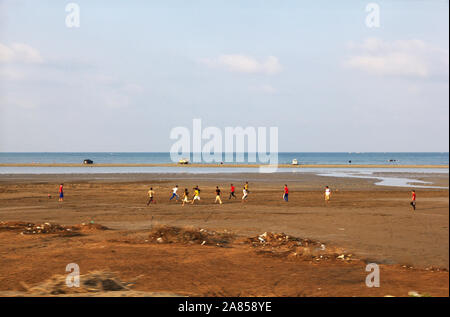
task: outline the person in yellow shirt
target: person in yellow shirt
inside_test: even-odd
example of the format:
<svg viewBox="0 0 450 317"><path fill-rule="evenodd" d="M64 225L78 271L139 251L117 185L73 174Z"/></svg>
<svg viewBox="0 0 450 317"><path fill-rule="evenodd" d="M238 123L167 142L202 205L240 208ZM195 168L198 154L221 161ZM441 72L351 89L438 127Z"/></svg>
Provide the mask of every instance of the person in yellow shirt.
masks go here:
<svg viewBox="0 0 450 317"><path fill-rule="evenodd" d="M154 199L155 191L154 193L153 188L150 188L150 190L148 192L149 199L147 203L147 207L150 203L154 202L152 203L156 203L156 201Z"/></svg>
<svg viewBox="0 0 450 317"><path fill-rule="evenodd" d="M197 200L200 201L200 190L197 185L194 189L194 196L192 201L191 204L195 204L193 203Z"/></svg>
<svg viewBox="0 0 450 317"><path fill-rule="evenodd" d="M185 188L184 193L183 201L182 202L182 206L186 205L185 204L185 203L189 203L190 201L188 197L189 197L189 193L187 188Z"/></svg>

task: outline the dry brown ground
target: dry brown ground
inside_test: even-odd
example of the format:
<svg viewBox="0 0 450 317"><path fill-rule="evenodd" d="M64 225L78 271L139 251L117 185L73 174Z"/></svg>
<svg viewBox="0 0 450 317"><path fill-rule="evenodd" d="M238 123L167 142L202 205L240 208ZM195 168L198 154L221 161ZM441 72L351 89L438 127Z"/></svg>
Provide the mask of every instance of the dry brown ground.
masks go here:
<svg viewBox="0 0 450 317"><path fill-rule="evenodd" d="M412 213L409 204L410 194L408 189L373 186L372 182L361 179L334 179L311 175L291 176L277 174L267 176L221 175L186 176L142 175L138 177L120 176L105 180L72 176L35 176L20 180L4 177L0 178L0 221L18 220L39 223L48 221L67 225L93 221L109 227L115 230L94 232L78 237L62 237L51 235L21 235L16 232L0 232L0 291L21 290L20 281L30 285L42 282L55 274L65 274L65 265L74 262L79 264L82 272L104 270L117 272L120 278L127 280L141 275L136 284L136 291L171 292L184 295L237 296L379 296L387 295L404 296L411 290L436 296L448 296L448 272L428 270L432 267L448 270L448 190L418 189L418 210ZM157 224L164 224L232 231L243 236L251 236L268 231L315 239L327 244L337 245L354 254L364 261L347 263L338 261L312 263L295 259L263 256L247 246L238 245L228 248L195 245L131 243L123 237L144 237L150 228ZM241 190L236 201L225 199L223 205L214 205L214 186L220 185L225 196L232 181L239 190L243 179L249 179L251 193L247 204L240 203ZM181 190L198 185L202 188L202 202L198 205L181 207L180 203L168 201L170 190L177 183ZM375 262L381 265L381 288L367 288L365 284L365 262ZM152 185L157 193L157 205L145 206L147 189ZM324 184L330 185L335 192L328 206L323 202L322 189ZM56 192L60 181L65 181L65 202L57 203ZM286 181L290 186L290 202L282 202L282 186ZM442 184L448 186L448 179L432 175ZM53 195L52 199L47 198L48 192Z"/></svg>

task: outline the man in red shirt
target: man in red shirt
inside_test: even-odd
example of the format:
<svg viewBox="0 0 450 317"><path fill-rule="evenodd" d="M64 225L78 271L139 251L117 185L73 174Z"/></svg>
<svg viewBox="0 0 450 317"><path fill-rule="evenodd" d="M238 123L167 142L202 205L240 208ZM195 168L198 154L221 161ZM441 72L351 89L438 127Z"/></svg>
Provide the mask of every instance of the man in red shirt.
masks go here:
<svg viewBox="0 0 450 317"><path fill-rule="evenodd" d="M233 197L236 199L235 192L235 186L232 184L231 183L230 192L229 198L230 200L232 196Z"/></svg>
<svg viewBox="0 0 450 317"><path fill-rule="evenodd" d="M410 203L413 208L413 210L416 210L416 194L414 189L412 192L412 199L411 203Z"/></svg>
<svg viewBox="0 0 450 317"><path fill-rule="evenodd" d="M59 202L62 202L64 197L63 188L63 184L60 184L59 191Z"/></svg>
<svg viewBox="0 0 450 317"><path fill-rule="evenodd" d="M285 184L283 198L287 203L288 201L288 194L289 190L288 189L287 184Z"/></svg>

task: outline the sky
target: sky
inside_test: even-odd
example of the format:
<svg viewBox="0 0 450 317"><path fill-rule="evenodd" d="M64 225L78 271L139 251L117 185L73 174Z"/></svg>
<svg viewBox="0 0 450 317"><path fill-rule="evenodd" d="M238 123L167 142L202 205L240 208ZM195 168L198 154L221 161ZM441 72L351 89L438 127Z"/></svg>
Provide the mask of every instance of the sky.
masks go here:
<svg viewBox="0 0 450 317"><path fill-rule="evenodd" d="M379 6L379 27L368 27L366 7L371 1L190 0L148 1L81 0L73 1L79 8L79 27L67 27L66 1L0 0L0 152L168 152L175 141L170 138L170 131L179 126L192 130L193 119L201 119L203 127L278 127L279 152L379 152L426 151L447 152L449 148L449 2L439 0L406 0L372 1Z"/></svg>

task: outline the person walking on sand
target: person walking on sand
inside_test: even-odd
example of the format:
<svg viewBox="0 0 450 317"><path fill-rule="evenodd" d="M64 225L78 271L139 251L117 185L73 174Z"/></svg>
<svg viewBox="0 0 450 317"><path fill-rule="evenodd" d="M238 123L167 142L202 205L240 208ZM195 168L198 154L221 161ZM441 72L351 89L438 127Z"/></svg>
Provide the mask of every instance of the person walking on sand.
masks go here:
<svg viewBox="0 0 450 317"><path fill-rule="evenodd" d="M193 203L197 200L200 201L200 190L198 186L197 185L194 189L194 196L192 200L191 204L195 204Z"/></svg>
<svg viewBox="0 0 450 317"><path fill-rule="evenodd" d="M243 203L247 200L248 196L248 192L245 186L244 185L243 192L242 203Z"/></svg>
<svg viewBox="0 0 450 317"><path fill-rule="evenodd" d="M155 192L154 192L152 187L151 187L148 192L148 195L149 199L147 203L147 207L150 203L156 203L156 201L154 199Z"/></svg>
<svg viewBox="0 0 450 317"><path fill-rule="evenodd" d="M171 201L174 198L176 198L176 201L178 201L179 197L178 193L177 195L178 185L177 185L171 190L173 191L172 195L170 199Z"/></svg>
<svg viewBox="0 0 450 317"><path fill-rule="evenodd" d="M219 190L219 186L216 186L216 194L215 203L220 202L218 203L222 204L222 201L220 197L221 193L220 188Z"/></svg>
<svg viewBox="0 0 450 317"><path fill-rule="evenodd" d="M284 188L284 192L283 197L284 201L288 202L288 194L289 192L287 184L285 184Z"/></svg>
<svg viewBox="0 0 450 317"><path fill-rule="evenodd" d="M410 204L415 212L416 209L416 195L415 190L412 190L412 198Z"/></svg>
<svg viewBox="0 0 450 317"><path fill-rule="evenodd" d="M249 192L249 186L248 181L247 181L244 186L245 191L246 189L247 195Z"/></svg>
<svg viewBox="0 0 450 317"><path fill-rule="evenodd" d="M232 196L233 197L236 199L237 197L235 195L235 187L232 183L230 187L230 193L229 198L230 200Z"/></svg>
<svg viewBox="0 0 450 317"><path fill-rule="evenodd" d="M326 203L329 203L331 196L331 191L329 187L327 185L325 188L325 199Z"/></svg>
<svg viewBox="0 0 450 317"><path fill-rule="evenodd" d="M63 202L64 197L63 188L63 184L61 183L59 187L59 202Z"/></svg>
<svg viewBox="0 0 450 317"><path fill-rule="evenodd" d="M189 193L187 188L185 188L184 193L183 201L182 202L182 206L186 205L185 204L185 203L189 203L190 202L189 197Z"/></svg>

